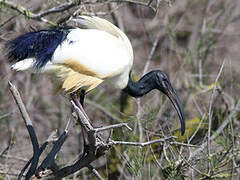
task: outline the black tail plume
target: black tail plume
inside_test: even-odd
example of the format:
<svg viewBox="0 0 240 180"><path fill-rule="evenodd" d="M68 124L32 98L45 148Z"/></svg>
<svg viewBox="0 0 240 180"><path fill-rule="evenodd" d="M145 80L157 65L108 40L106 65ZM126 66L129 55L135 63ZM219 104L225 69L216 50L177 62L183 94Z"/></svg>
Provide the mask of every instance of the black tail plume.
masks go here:
<svg viewBox="0 0 240 180"><path fill-rule="evenodd" d="M10 62L19 61L28 58L32 58L33 56L36 60L35 65L36 68L40 68L42 67L51 59L54 52L58 46L59 45L65 40L67 36L70 31L70 27L65 27L67 28L62 28L47 30L42 30L40 31L27 33L16 38L8 42L6 47L8 51L8 57L10 61Z"/></svg>

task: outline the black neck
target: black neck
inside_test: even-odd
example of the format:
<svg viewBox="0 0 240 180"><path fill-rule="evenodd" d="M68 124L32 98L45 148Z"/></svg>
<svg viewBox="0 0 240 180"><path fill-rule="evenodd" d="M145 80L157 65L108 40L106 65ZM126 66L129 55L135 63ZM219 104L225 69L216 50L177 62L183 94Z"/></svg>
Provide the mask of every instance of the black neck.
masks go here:
<svg viewBox="0 0 240 180"><path fill-rule="evenodd" d="M146 94L152 90L156 88L155 81L154 71L153 71L149 73L148 73L142 77L139 81L135 82L132 79L131 74L129 75L129 79L127 87L124 89L122 90L131 96L136 97L140 97Z"/></svg>

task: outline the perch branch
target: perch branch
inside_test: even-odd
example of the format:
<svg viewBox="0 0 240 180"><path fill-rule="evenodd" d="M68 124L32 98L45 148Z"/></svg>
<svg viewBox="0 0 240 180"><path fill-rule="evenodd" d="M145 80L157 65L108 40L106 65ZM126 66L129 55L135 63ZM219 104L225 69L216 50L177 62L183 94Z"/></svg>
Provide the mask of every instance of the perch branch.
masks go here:
<svg viewBox="0 0 240 180"><path fill-rule="evenodd" d="M53 131L47 139L45 143L42 143L44 144L40 147L40 151L39 155L40 153L39 157L40 156L47 146L49 142L51 142L55 140L56 132L55 130L54 133ZM24 173L28 167L31 163L33 159L33 156L26 164L22 170L21 171L19 175L18 176L18 180L20 180L22 177Z"/></svg>
<svg viewBox="0 0 240 180"><path fill-rule="evenodd" d="M38 168L36 172L37 176L41 170L42 171L43 171L48 168L52 168L50 167L56 162L54 162L56 154L59 152L68 135L68 131L64 131L55 143L50 152Z"/></svg>
<svg viewBox="0 0 240 180"><path fill-rule="evenodd" d="M88 118L72 100L71 103L77 115L77 119L80 124L86 131L88 135L89 141L89 149L88 153L85 154L87 155L80 155L80 157L78 161L77 161L72 165L67 166L60 169L45 177L42 178L44 179L48 179L48 180L52 179L57 180L55 179L60 179L74 173L75 172L83 168L83 167L87 167L91 164L90 163L97 159L101 156L104 155L106 150L109 149L109 145L107 144L101 139L97 137L94 129L90 123L89 124Z"/></svg>
<svg viewBox="0 0 240 180"><path fill-rule="evenodd" d="M14 85L9 81L8 82L9 88L12 94L17 105L19 109L23 119L26 126L32 126L32 123L28 114L22 100L18 91Z"/></svg>
<svg viewBox="0 0 240 180"><path fill-rule="evenodd" d="M26 179L30 179L30 177L34 174L37 167L38 162L40 154L40 152L38 140L34 129L32 125L32 123L24 105L19 93L15 86L9 81L8 82L9 88L19 109L23 119L26 127L30 136L31 142L32 142L33 150L33 159L30 166L29 170L26 175Z"/></svg>

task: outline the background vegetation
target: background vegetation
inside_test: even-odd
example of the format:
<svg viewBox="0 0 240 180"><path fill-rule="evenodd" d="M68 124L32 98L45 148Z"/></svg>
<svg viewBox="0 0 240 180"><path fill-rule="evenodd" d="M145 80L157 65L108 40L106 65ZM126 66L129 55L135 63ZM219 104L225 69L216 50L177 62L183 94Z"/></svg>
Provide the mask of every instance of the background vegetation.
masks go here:
<svg viewBox="0 0 240 180"><path fill-rule="evenodd" d="M79 1L59 0L49 1L23 0L19 1L15 0L9 1L0 0L0 124L0 179L14 179L26 162L32 155L32 149L27 132L25 128L19 112L8 89L8 79L17 86L36 129L39 138L42 143L52 131L62 132L71 116L71 108L68 97L63 94L54 95L50 77L43 75L37 75L24 72L12 72L10 66L5 55L4 46L7 41L29 31L46 29L58 24L71 24L71 18L80 15L96 15L107 19L120 27L127 35L132 43L135 57L133 71L136 80L145 72L155 69L161 69L168 74L183 103L187 122L187 130L184 136L180 136L178 118L175 111L168 100L158 92L154 91L140 100L130 98L105 83L87 95L86 111L96 127L127 121L134 131L129 131L125 129L115 129L113 133L113 139L122 141L143 142L160 138L176 137L161 143L156 143L145 147L125 146L121 145L113 146L107 154L96 161L92 164L105 179L116 179L240 179L240 148L239 144L240 128L240 102L239 98L240 86L240 59L240 2L235 0L183 0L179 1L157 0L121 0L117 1L109 0L85 0ZM57 157L57 163L63 165L74 161L82 149L81 129L72 121L68 138ZM97 178L85 168L68 178L71 179L92 179ZM108 137L108 133L102 135Z"/></svg>

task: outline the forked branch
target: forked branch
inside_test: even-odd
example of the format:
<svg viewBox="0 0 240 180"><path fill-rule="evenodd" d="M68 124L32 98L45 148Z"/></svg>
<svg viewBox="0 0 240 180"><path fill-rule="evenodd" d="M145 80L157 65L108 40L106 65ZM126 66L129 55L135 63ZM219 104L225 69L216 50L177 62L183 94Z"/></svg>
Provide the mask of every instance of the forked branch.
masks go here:
<svg viewBox="0 0 240 180"><path fill-rule="evenodd" d="M97 171L91 164L94 161L105 154L111 147L113 145L119 144L124 145L138 146L142 147L150 145L154 143L165 143L179 145L183 146L196 147L196 146L172 141L172 137L164 138L141 143L135 142L115 141L110 139L104 140L98 133L102 131L111 130L115 128L125 127L129 130L131 130L127 123L122 123L98 128L94 128L89 121L89 119L83 109L81 109L76 105L74 101L71 101L74 111L75 117L77 121L86 131L88 135L89 144L89 148L86 152L79 156L79 159L73 164L59 169L58 165L55 162L55 157L62 147L63 143L64 143L68 136L68 128L69 122L64 132L60 136L56 141L54 137L56 133L52 133L43 145L40 148L39 145L38 140L30 118L23 103L19 93L14 85L9 82L9 88L17 104L29 133L31 141L33 145L33 157L29 160L25 166L21 171L18 177L19 180L22 178L24 173L29 166L31 163L31 165L26 175L26 179L30 179L34 175L38 178L52 180L61 179L76 172L85 167L89 169L99 179L103 179ZM46 157L38 167L39 158L51 140L56 142ZM51 169L52 173L50 174L44 174L46 169Z"/></svg>

